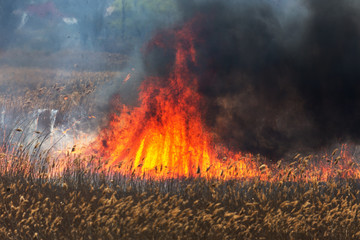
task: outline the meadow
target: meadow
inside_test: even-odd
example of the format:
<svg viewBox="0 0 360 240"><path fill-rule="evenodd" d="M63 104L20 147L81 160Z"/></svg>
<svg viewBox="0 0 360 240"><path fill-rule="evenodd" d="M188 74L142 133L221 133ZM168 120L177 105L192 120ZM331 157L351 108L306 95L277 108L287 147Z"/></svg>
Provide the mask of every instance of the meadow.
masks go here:
<svg viewBox="0 0 360 240"><path fill-rule="evenodd" d="M343 180L324 182L267 182L254 179L245 181L228 181L193 179L155 181L121 177L107 181L100 177L97 182L89 181L95 178L84 178L82 182L72 180L53 182L47 180L23 178L21 174L17 176L2 176L0 186L0 207L1 211L0 230L0 239L356 239L360 239L359 206L360 181L356 180Z"/></svg>
<svg viewBox="0 0 360 240"><path fill-rule="evenodd" d="M355 162L345 162L339 151L335 151L326 158L319 157L319 161L334 169L334 174L327 177L325 181L320 178L324 173L315 169L309 161L310 157L298 155L287 162L270 164L254 157L257 166L267 177L231 180L198 178L168 179L161 180L143 179L131 175L126 176L101 170L102 160L92 157L86 159L76 152L75 146L62 158L55 158L41 143L51 137L50 129L46 129L28 140L25 135L29 134L31 118L21 129L17 124L16 115L20 116L38 109L56 109L58 113L53 128L60 128L61 121L70 124L69 113L79 112L79 105L86 114L85 118L95 115L100 118L104 115L93 103L95 91L108 83L120 73L111 71L91 71L75 67L73 71L35 67L37 66L16 67L2 64L0 75L0 90L1 107L6 114L4 118L9 126L2 125L3 137L0 158L0 239L360 239L359 209L360 205L360 181L348 172L357 167ZM272 170L268 172L266 163ZM62 167L61 174L56 169ZM301 178L302 173L309 177Z"/></svg>

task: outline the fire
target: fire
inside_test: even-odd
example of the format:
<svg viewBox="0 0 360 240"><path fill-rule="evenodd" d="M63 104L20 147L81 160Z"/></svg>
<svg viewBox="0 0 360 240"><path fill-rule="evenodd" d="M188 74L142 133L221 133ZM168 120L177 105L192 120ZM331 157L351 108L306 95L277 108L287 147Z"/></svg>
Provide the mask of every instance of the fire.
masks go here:
<svg viewBox="0 0 360 240"><path fill-rule="evenodd" d="M197 91L197 76L190 70L189 65L196 66L195 38L193 32L193 21L186 24L180 29L166 34L174 40L171 47L175 49L175 60L170 73L166 79L159 77L149 77L140 85L139 102L139 107L129 107L120 103L118 99L113 99L116 105L117 113L112 114L108 126L102 130L92 145L92 149L101 155L105 169L110 169L126 175L156 179L191 177L199 177L223 179L244 179L255 178L268 181L296 181L300 180L313 181L326 181L335 177L348 178L360 178L360 167L355 166L346 144L342 146L340 152L332 155L300 157L300 154L296 155L293 162L285 161L282 165L280 160L277 165L267 165L260 162L260 158L250 154L234 153L226 148L216 145L211 131L205 126L201 110L204 103L202 97ZM151 43L150 47L168 47L161 35ZM129 74L123 82L129 81L131 75Z"/></svg>
<svg viewBox="0 0 360 240"><path fill-rule="evenodd" d="M172 32L174 36L175 60L172 71L167 80L152 77L144 81L140 88L140 106L131 109L123 105L119 115L113 114L109 125L100 135L96 143L97 149L108 161L107 166L117 166L120 172L155 178L187 177L202 176L212 177L221 175L225 176L229 171L224 171L229 167L218 159L211 132L204 126L201 112L202 98L196 90L197 86L197 78L189 69L188 64L196 64L196 54L192 29L192 23L188 23L182 29ZM236 155L237 159L236 163L231 162L239 175L246 174L246 178L256 174L248 168L244 156ZM153 46L164 46L161 39L153 42Z"/></svg>

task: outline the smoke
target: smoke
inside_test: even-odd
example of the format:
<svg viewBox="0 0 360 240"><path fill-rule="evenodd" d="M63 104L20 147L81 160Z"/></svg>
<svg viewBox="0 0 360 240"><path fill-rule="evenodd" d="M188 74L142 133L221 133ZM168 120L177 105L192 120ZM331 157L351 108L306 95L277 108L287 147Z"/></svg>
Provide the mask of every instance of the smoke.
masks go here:
<svg viewBox="0 0 360 240"><path fill-rule="evenodd" d="M360 139L360 67L360 17L359 4L349 0L342 1L332 0L266 1L257 0L253 1L178 1L185 22L197 16L201 19L193 28L197 38L197 65L195 69L199 77L199 92L205 97L208 104L205 115L206 123L215 131L220 141L236 149L265 155L273 159L282 158L285 154L297 151L313 151L335 143L351 141L357 143ZM151 73L164 71L164 62L171 62L171 54L162 53L146 58Z"/></svg>
<svg viewBox="0 0 360 240"><path fill-rule="evenodd" d="M0 0L0 20L4 23L0 27L0 65L19 67L26 66L83 71L122 70L121 74L97 91L97 98L106 100L95 104L108 111L107 99L118 93L124 103L133 103L139 85L144 76L168 74L174 59L173 49L156 49L149 51L141 62L136 54L128 64L114 63L118 55L113 55L108 52L125 54L131 57L133 49L135 53L156 29L167 27L180 19L179 25L195 17L199 19L193 27L196 37L197 65L192 67L199 77L199 91L207 104L204 115L207 124L216 134L219 141L235 149L264 155L276 159L295 151L312 151L340 142L360 142L360 115L358 111L360 104L360 22L359 4L351 0L251 0L179 0L177 8L171 0L158 5L153 0L150 5L145 1L95 1L81 0L74 2L69 0L39 1L32 3L16 0L10 1ZM4 83L0 88L3 91L9 91ZM31 84L32 88L37 88L37 83ZM8 75L9 81L18 86ZM44 11L49 14L43 16Z"/></svg>
<svg viewBox="0 0 360 240"><path fill-rule="evenodd" d="M0 132L4 135L14 132L18 128L23 128L22 135L35 131L51 133L51 137L67 143L84 133L88 135L96 133L98 125L103 123L109 110L109 100L113 95L120 94L124 103L132 103L134 96L130 94L136 92L141 77L141 64L138 64L137 53L141 47L151 36L153 31L161 27L164 28L176 20L176 0L170 0L165 4L156 0L77 0L33 0L29 1L13 0L0 0L0 83ZM0 146L5 141L1 139ZM24 122L20 127L19 122Z"/></svg>

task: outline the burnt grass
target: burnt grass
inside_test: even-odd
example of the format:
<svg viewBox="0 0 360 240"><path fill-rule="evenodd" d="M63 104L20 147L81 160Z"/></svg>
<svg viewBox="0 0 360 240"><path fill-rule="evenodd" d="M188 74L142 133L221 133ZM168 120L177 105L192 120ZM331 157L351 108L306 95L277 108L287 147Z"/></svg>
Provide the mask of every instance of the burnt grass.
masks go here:
<svg viewBox="0 0 360 240"><path fill-rule="evenodd" d="M7 156L7 149L2 149L0 156L0 239L217 239L360 239L359 209L360 205L360 180L348 178L330 178L328 182L293 180L287 176L270 182L254 179L225 181L221 180L208 180L200 178L184 179L172 179L159 181L139 179L117 175L108 175L103 172L89 171L79 168L70 168L59 178L48 178L40 166L49 162L47 158L26 160L26 152L19 150L20 155ZM67 112L76 111L80 105L88 114L96 114L97 110L90 100L95 96L96 88L110 81L117 73L109 71L93 71L74 69L70 75L66 72L36 67L14 67L10 64L1 66L0 83L0 97L3 109L14 114L28 112L40 108L59 109L58 121L65 119ZM4 161L12 160L13 167L9 169ZM54 77L64 81L54 82ZM35 164L36 168L26 168Z"/></svg>

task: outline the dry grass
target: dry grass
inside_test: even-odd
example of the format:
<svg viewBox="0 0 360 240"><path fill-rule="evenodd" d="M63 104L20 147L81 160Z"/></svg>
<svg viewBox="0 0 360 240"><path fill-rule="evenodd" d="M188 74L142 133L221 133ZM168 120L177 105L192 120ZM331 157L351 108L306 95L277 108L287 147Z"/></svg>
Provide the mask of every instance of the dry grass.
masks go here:
<svg viewBox="0 0 360 240"><path fill-rule="evenodd" d="M130 179L117 179L106 185L96 186L89 184L75 185L74 182L58 183L43 183L20 178L2 177L0 185L0 239L178 239L360 239L359 205L359 182L350 180L324 183L315 182L309 183L272 183L256 181L230 182L195 180L170 180L159 182Z"/></svg>
<svg viewBox="0 0 360 240"><path fill-rule="evenodd" d="M321 172L314 172L314 167L307 157L296 156L293 163L283 163L273 167L265 165L260 161L256 160L263 178L231 181L196 179L174 179L159 181L144 180L112 174L99 170L102 163L99 159L84 159L74 154L69 155L61 176L49 175L52 169L58 169L59 160L54 159L37 144L47 137L41 134L29 145L22 145L22 137L14 138L15 145L3 147L0 156L0 239L217 239L360 239L359 209L360 205L360 181L351 179L347 173L356 167L352 164L345 168L340 153L332 153L325 159L325 163L334 168L337 175L330 175L327 182L317 180ZM87 101L96 88L105 83L114 76L114 72L70 72L48 69L2 67L0 74L0 100L7 111L12 109L22 113L39 108L58 109L60 117L80 105L91 115L93 106ZM13 129L13 135L25 135L27 129ZM302 181L301 174L311 176L307 181ZM9 78L16 82L8 82Z"/></svg>
<svg viewBox="0 0 360 240"><path fill-rule="evenodd" d="M116 71L125 66L128 60L127 56L117 53L93 51L88 51L72 49L57 51L53 52L30 49L18 49L17 48L4 50L0 48L0 65L4 65L16 67L22 66L26 67L35 68L42 67L40 68L61 69L71 69L75 68L81 71L85 71L89 70L94 71Z"/></svg>
<svg viewBox="0 0 360 240"><path fill-rule="evenodd" d="M57 176L50 176L51 169L58 169L57 163L64 164L63 160L57 162L49 156L36 159L29 159L23 154L3 155L0 162L0 235L0 239L223 239L360 239L359 211L360 205L360 180L331 176L327 182L307 179L296 178L301 171L310 172L314 165L304 165L305 157L297 156L293 163L283 163L283 168L278 167L271 173L267 170L264 174L272 174L271 181L261 180L262 175L257 178L231 181L198 179L172 179L157 181L119 175L101 170L102 160L95 158L86 159L76 154L69 153L64 170ZM3 168L4 163L11 163L11 167ZM343 161L334 154L331 159ZM277 170L285 168L285 173ZM265 168L258 162L259 168Z"/></svg>
<svg viewBox="0 0 360 240"><path fill-rule="evenodd" d="M18 112L28 112L35 109L57 109L60 113L64 114L71 110L77 106L81 106L90 113L94 113L93 104L91 104L89 99L93 94L96 88L106 83L116 76L117 72L102 72L80 71L71 71L36 68L17 68L5 66L0 68L0 97L1 107L10 110L16 110Z"/></svg>

